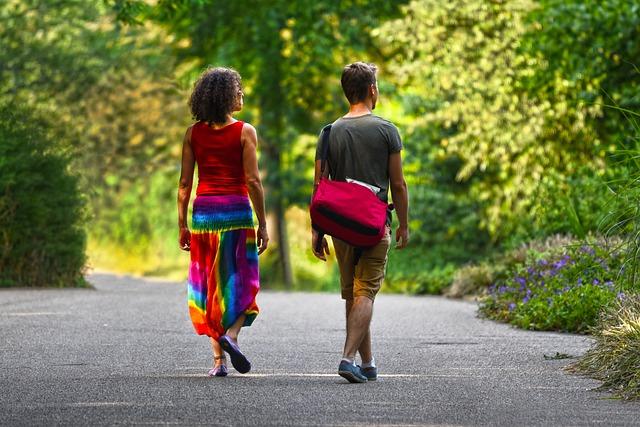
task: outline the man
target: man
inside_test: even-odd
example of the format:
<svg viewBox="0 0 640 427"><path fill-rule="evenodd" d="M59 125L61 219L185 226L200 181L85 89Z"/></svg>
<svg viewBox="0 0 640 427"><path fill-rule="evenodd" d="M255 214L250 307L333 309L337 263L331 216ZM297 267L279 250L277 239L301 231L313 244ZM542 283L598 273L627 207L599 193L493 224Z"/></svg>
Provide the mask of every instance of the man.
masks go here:
<svg viewBox="0 0 640 427"><path fill-rule="evenodd" d="M353 179L378 188L377 196L386 203L390 187L399 223L396 233L396 248L403 249L409 241L408 222L408 192L402 169L401 153L402 143L396 127L390 122L373 114L378 97L378 89L376 76L377 68L374 64L357 62L344 67L341 82L344 93L350 105L348 113L332 124L329 141L330 145L327 161L331 179L342 181ZM360 383L377 380L377 369L372 352L370 328L374 299L382 284L386 269L387 255L391 241L390 229L391 217L389 213L386 235L376 246L363 250L356 265L354 256L355 248L338 239L332 238L340 271L342 298L346 300L346 337L343 354L337 373L351 382ZM329 253L327 241L322 237L321 245L317 245L320 237L317 231L312 230L312 249L316 257L324 261ZM314 193L321 178L321 138L316 152ZM356 352L360 353L362 363L359 367L355 363Z"/></svg>

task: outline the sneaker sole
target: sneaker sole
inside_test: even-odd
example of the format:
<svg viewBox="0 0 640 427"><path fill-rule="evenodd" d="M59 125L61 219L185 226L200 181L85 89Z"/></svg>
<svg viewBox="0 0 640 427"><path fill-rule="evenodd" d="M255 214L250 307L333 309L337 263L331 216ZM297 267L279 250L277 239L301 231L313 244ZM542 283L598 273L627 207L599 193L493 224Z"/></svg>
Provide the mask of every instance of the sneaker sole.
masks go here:
<svg viewBox="0 0 640 427"><path fill-rule="evenodd" d="M353 372L349 371L338 371L338 374L349 381L351 383L364 383L368 381L365 377L365 379L358 378Z"/></svg>

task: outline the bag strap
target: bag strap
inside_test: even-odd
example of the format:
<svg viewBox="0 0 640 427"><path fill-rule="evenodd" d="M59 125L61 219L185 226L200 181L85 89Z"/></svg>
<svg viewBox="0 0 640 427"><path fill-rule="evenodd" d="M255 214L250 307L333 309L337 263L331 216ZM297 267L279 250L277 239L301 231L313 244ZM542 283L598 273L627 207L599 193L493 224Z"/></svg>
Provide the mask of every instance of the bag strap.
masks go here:
<svg viewBox="0 0 640 427"><path fill-rule="evenodd" d="M328 153L329 145L329 138L332 125L328 124L322 129L321 134L321 148L320 152L321 168L321 177L325 177L325 171L327 164ZM322 246L325 234L323 230L319 229L316 225L312 223L312 228L318 232L318 238L315 250L319 253L322 249Z"/></svg>
<svg viewBox="0 0 640 427"><path fill-rule="evenodd" d="M332 124L328 124L322 129L321 140L321 144L322 144L320 156L321 162L321 177L325 175L325 171L327 164L328 155L329 147L329 140Z"/></svg>

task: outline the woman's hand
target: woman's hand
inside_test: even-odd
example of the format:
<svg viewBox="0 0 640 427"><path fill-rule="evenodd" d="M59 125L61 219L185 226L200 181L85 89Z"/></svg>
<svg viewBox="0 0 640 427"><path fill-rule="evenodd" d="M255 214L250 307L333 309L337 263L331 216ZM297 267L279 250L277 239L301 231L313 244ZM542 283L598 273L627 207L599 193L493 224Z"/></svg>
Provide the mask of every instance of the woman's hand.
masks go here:
<svg viewBox="0 0 640 427"><path fill-rule="evenodd" d="M180 227L179 232L179 241L180 249L184 250L185 251L190 251L191 239L191 234L188 228L186 227Z"/></svg>
<svg viewBox="0 0 640 427"><path fill-rule="evenodd" d="M266 226L259 226L257 232L257 237L258 253L259 255L263 253L267 248L269 240L269 238Z"/></svg>

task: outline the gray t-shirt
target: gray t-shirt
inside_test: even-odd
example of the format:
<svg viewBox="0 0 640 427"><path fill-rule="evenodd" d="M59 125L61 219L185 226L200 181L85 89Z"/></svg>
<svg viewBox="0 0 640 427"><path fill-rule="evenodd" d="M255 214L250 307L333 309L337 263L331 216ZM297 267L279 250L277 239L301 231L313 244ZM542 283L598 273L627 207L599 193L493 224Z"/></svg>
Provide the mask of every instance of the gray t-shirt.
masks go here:
<svg viewBox="0 0 640 427"><path fill-rule="evenodd" d="M348 178L357 180L375 186L381 190L376 195L384 202L388 202L389 174L388 165L389 155L402 151L402 142L398 130L391 122L373 114L368 114L357 117L342 117L336 120L332 125L329 141L328 164L331 179L344 181ZM316 160L320 160L322 147L322 139L320 135L316 151Z"/></svg>

